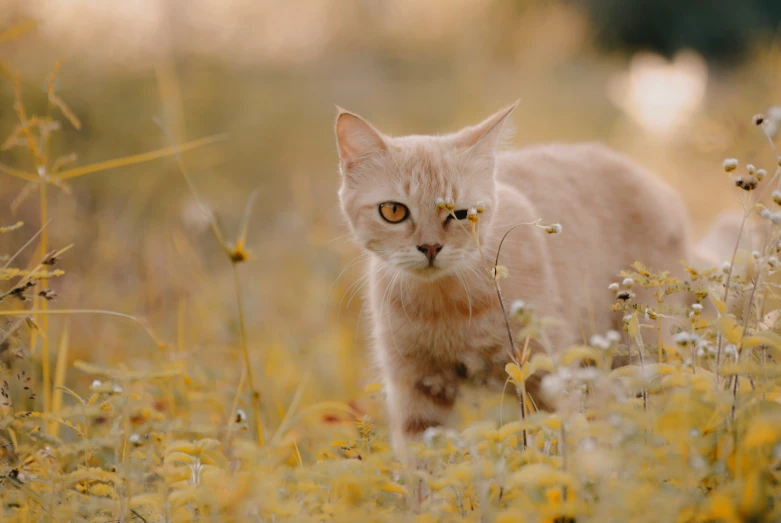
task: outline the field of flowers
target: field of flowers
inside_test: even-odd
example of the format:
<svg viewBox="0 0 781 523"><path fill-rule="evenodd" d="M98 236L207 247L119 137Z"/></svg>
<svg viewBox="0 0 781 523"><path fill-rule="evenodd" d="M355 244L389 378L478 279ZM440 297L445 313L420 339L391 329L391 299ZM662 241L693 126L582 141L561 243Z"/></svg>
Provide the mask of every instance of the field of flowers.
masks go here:
<svg viewBox="0 0 781 523"><path fill-rule="evenodd" d="M546 327L528 309L507 304L519 352L515 362L507 366L506 396L468 389L459 399L452 428L431 430L408 447L416 465L401 463L390 448L380 383L367 362L366 338L361 332L360 261L334 226L333 198L321 199L318 182L308 183L304 165L256 185L229 178L231 163L248 145L241 135L207 134L186 141L170 93L176 89L164 66L158 72L164 117L137 125L132 105L84 118L85 94L71 106L59 65L42 81L3 67L0 155L0 369L0 521L184 522L189 521L311 521L746 522L781 521L781 278L781 160L774 144L777 123L770 114L744 118L735 128L746 129L745 158L712 158L710 177L684 183L687 190L729 194L744 212L743 234L752 236L752 250L736 248L724 264L677 281L660 268L638 264L603 291L616 296L613 313L623 318L624 332L590 333L580 346L529 359L522 349ZM555 413L534 412L523 398L525 379L537 370L550 373L546 386L558 396ZM132 119L121 142L133 155L111 157L117 147L95 131L102 121ZM659 344L664 317L674 318L674 345ZM666 303L678 293L688 293L697 303L684 309ZM290 146L288 142L252 144L252 155ZM653 289L654 303L637 303L634 290ZM633 364L613 370L609 362L616 354L629 356ZM277 111L271 102L259 102L258 110ZM266 195L285 195L288 206Z"/></svg>

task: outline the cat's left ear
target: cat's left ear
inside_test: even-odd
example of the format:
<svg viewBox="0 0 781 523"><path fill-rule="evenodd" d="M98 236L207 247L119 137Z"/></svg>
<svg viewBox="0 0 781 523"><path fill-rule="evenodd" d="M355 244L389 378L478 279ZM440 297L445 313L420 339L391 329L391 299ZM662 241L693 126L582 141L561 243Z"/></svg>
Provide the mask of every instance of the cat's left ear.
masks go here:
<svg viewBox="0 0 781 523"><path fill-rule="evenodd" d="M500 110L480 123L463 129L454 135L453 138L458 148L472 149L472 155L493 155L502 138L510 129L509 120L512 113L517 106L520 100Z"/></svg>

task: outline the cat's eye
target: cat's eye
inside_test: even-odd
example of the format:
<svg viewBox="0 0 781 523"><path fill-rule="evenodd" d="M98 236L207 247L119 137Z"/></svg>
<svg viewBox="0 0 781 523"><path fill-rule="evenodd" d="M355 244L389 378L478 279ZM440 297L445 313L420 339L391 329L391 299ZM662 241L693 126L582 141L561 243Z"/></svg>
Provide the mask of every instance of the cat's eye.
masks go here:
<svg viewBox="0 0 781 523"><path fill-rule="evenodd" d="M379 205L379 210L380 214L384 220L390 223L399 223L405 220L409 215L409 209L404 205L397 202L384 202Z"/></svg>
<svg viewBox="0 0 781 523"><path fill-rule="evenodd" d="M464 209L465 210L458 210L453 212L453 214L449 214L446 220L446 222L448 222L453 219L453 215L455 215L455 218L459 220L463 220L467 218L468 214L468 210Z"/></svg>

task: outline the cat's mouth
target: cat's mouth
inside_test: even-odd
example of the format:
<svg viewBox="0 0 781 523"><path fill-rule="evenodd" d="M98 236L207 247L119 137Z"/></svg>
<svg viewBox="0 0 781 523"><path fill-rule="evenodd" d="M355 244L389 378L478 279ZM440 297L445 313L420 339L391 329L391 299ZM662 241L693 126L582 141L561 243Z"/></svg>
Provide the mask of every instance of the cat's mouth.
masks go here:
<svg viewBox="0 0 781 523"><path fill-rule="evenodd" d="M447 271L441 266L435 262L431 261L428 265L420 267L410 268L409 272L421 278L426 279L434 279L443 276Z"/></svg>

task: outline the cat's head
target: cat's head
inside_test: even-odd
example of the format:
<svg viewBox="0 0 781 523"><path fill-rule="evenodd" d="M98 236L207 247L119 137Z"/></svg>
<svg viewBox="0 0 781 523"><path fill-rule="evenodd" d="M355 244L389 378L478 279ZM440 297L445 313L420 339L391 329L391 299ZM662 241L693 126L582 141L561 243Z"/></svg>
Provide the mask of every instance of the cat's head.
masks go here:
<svg viewBox="0 0 781 523"><path fill-rule="evenodd" d="M505 124L517 104L513 104L478 124L449 135L389 137L355 114L340 110L336 124L336 133L342 179L339 193L342 209L357 242L372 253L384 264L429 279L448 274L462 266L474 266L479 259L479 252L466 214L471 209L482 208L476 225L481 234L491 222L495 211L495 155ZM449 211L438 206L437 201L454 201L454 218Z"/></svg>

